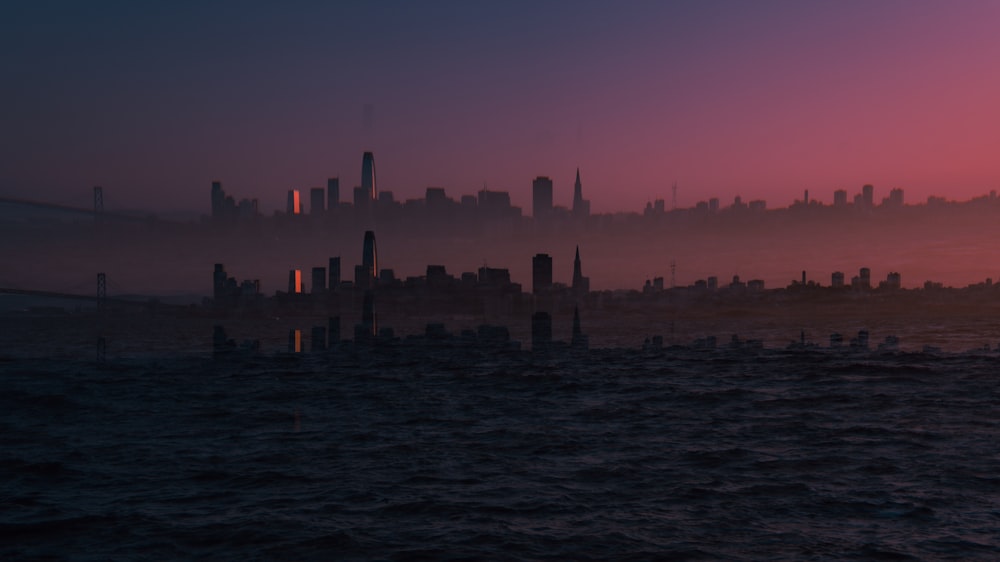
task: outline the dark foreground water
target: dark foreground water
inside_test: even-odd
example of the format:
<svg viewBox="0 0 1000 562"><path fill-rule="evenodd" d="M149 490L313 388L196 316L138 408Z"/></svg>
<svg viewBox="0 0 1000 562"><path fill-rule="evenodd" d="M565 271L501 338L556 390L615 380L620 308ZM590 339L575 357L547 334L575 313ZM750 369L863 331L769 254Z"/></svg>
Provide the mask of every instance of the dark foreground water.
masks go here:
<svg viewBox="0 0 1000 562"><path fill-rule="evenodd" d="M270 359L216 364L206 359L154 359L107 365L20 359L0 362L0 559L14 559L505 559L1000 559L1000 379L997 357L904 355L861 357L773 352L644 356L627 351L594 353L588 360L509 358L469 362L445 359L343 360L338 364Z"/></svg>

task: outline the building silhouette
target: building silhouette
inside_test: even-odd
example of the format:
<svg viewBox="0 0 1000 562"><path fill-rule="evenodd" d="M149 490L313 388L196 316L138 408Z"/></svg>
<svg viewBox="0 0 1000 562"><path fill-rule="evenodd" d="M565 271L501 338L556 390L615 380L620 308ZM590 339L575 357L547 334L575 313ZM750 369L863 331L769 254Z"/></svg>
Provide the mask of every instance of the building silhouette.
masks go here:
<svg viewBox="0 0 1000 562"><path fill-rule="evenodd" d="M328 178L327 183L327 210L331 212L337 210L340 204L340 192L339 177Z"/></svg>
<svg viewBox="0 0 1000 562"><path fill-rule="evenodd" d="M574 187L574 195L572 211L574 218L579 219L586 219L590 214L590 204L589 200L584 200L582 192L582 184L581 184L579 168L576 169L576 177Z"/></svg>
<svg viewBox="0 0 1000 562"><path fill-rule="evenodd" d="M219 181L213 181L211 184L211 214L214 219L219 219L223 217L224 212L226 195Z"/></svg>
<svg viewBox="0 0 1000 562"><path fill-rule="evenodd" d="M338 256L329 258L328 266L328 273L329 279L328 288L331 293L339 289L341 282L341 258Z"/></svg>
<svg viewBox="0 0 1000 562"><path fill-rule="evenodd" d="M532 214L535 220L546 220L550 218L553 212L553 181L548 177L540 176L533 179L532 188L532 202L533 200Z"/></svg>
<svg viewBox="0 0 1000 562"><path fill-rule="evenodd" d="M553 275L552 258L547 254L539 253L534 256L532 260L532 290L533 294L538 295L548 292L552 289L553 281Z"/></svg>
<svg viewBox="0 0 1000 562"><path fill-rule="evenodd" d="M577 246L575 255L573 276L572 283L572 289L573 295L577 298L581 298L587 295L590 289L589 278L582 275L582 267L579 250L579 246Z"/></svg>
<svg viewBox="0 0 1000 562"><path fill-rule="evenodd" d="M286 212L288 215L299 214L301 213L301 208L300 191L292 189L294 190L288 190L287 195L287 199Z"/></svg>
<svg viewBox="0 0 1000 562"><path fill-rule="evenodd" d="M302 293L302 281L301 270L297 269L293 269L289 271L288 286L288 294L295 294Z"/></svg>
<svg viewBox="0 0 1000 562"><path fill-rule="evenodd" d="M847 206L847 191L842 189L840 190L834 190L834 206L842 208Z"/></svg>
<svg viewBox="0 0 1000 562"><path fill-rule="evenodd" d="M365 232L363 245L362 264L356 267L355 272L355 285L359 288L366 290L370 290L374 287L378 270L377 267L377 251L374 231L369 230Z"/></svg>
<svg viewBox="0 0 1000 562"><path fill-rule="evenodd" d="M366 195L369 201L375 201L377 197L375 166L373 153L369 151L363 153L361 188Z"/></svg>
<svg viewBox="0 0 1000 562"><path fill-rule="evenodd" d="M874 206L874 198L873 185L867 184L862 187L862 204L865 209L872 209Z"/></svg>

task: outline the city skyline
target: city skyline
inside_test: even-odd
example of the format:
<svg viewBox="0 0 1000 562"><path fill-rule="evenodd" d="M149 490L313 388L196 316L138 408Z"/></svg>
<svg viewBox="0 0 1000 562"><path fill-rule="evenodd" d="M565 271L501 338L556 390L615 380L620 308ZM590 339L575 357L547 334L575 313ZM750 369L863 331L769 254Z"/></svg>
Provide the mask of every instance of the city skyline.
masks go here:
<svg viewBox="0 0 1000 562"><path fill-rule="evenodd" d="M931 2L715 3L614 6L597 3L485 6L455 4L329 7L298 11L245 7L238 14L223 7L144 7L122 12L103 5L4 6L2 15L5 74L13 78L0 103L9 134L3 136L0 192L74 204L88 201L80 186L103 185L115 192L118 208L154 207L189 211L202 208L203 186L215 179L262 203L264 211L282 207L281 193L321 186L325 177L341 177L345 199L358 184L357 152L376 151L382 164L378 190L393 191L399 200L419 197L429 185L464 194L483 188L509 192L515 205L530 207L532 177L552 177L556 206L571 206L575 168L581 168L593 213L629 211L656 199L671 199L673 181L678 183L677 205L687 207L702 199L762 198L775 207L787 206L807 189L823 202L834 191L872 183L882 191L901 186L915 202L933 195L962 200L997 188L1000 177L992 157L1000 151L1000 111L992 102L1000 92L992 65L1000 50L991 25L1000 13L994 2L967 2L957 8ZM355 23L379 20L379 32L365 35Z"/></svg>

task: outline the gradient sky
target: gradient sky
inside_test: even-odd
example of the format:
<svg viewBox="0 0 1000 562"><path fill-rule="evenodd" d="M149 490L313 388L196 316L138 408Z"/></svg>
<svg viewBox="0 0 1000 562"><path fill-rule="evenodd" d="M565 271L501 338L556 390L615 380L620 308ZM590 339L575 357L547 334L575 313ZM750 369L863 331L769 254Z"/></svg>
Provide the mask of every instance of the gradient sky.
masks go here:
<svg viewBox="0 0 1000 562"><path fill-rule="evenodd" d="M258 197L265 212L283 207L285 190L323 185L327 177L340 176L344 199L359 182L362 151L374 150L380 190L393 190L398 199L421 197L426 186L442 186L455 198L484 186L507 191L530 214L530 183L537 174L554 178L556 204L569 205L577 165L594 212L638 210L654 198L670 199L670 183L679 182L678 205L687 207L707 197L767 199L769 207L785 207L809 188L812 197L829 203L838 187L855 194L863 183L874 183L879 200L893 187L904 187L910 203L934 194L962 200L1000 187L1000 1L816 1L762 2L342 2L288 3L6 2L0 5L0 194L89 206L91 185L104 185L106 207L208 211L210 181L217 178L235 197Z"/></svg>

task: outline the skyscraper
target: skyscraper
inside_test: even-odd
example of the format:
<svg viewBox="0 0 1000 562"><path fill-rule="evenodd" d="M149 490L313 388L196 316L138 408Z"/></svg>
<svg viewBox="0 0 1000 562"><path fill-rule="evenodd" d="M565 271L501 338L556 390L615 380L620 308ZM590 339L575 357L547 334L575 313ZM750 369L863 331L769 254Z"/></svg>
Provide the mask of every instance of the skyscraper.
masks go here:
<svg viewBox="0 0 1000 562"><path fill-rule="evenodd" d="M327 183L327 209L332 212L338 208L340 203L340 199L339 178L328 178Z"/></svg>
<svg viewBox="0 0 1000 562"><path fill-rule="evenodd" d="M218 219L222 217L224 210L224 205L226 196L220 181L213 181L211 191L211 200L212 216L214 219Z"/></svg>
<svg viewBox="0 0 1000 562"><path fill-rule="evenodd" d="M552 258L547 254L540 253L534 256L532 262L532 277L533 283L532 292L536 295L549 291L553 285L552 266Z"/></svg>
<svg viewBox="0 0 1000 562"><path fill-rule="evenodd" d="M574 263L574 268L572 284L572 291L575 297L580 298L586 296L589 292L589 278L582 275L582 267L579 250L577 245Z"/></svg>
<svg viewBox="0 0 1000 562"><path fill-rule="evenodd" d="M532 213L535 220L546 220L551 216L553 208L553 183L550 178L543 176L538 176L533 182L533 206Z"/></svg>
<svg viewBox="0 0 1000 562"><path fill-rule="evenodd" d="M374 157L372 152L364 152L362 166L362 182L361 186L367 195L370 201L376 200L377 196Z"/></svg>
<svg viewBox="0 0 1000 562"><path fill-rule="evenodd" d="M330 292L334 292L339 289L341 282L341 260L339 256L329 258L329 266L328 271L329 279L328 288Z"/></svg>
<svg viewBox="0 0 1000 562"><path fill-rule="evenodd" d="M590 213L590 201L583 199L579 168L577 168L576 174L576 178L574 186L574 195L572 213L575 218L579 219L588 217Z"/></svg>
<svg viewBox="0 0 1000 562"><path fill-rule="evenodd" d="M288 290L288 294L298 294L302 292L302 285L301 270L297 269L293 269L289 271Z"/></svg>
<svg viewBox="0 0 1000 562"><path fill-rule="evenodd" d="M287 204L286 211L288 215L301 214L301 207L300 194L298 190L289 190L287 196Z"/></svg>
<svg viewBox="0 0 1000 562"><path fill-rule="evenodd" d="M363 247L362 264L357 267L355 271L355 284L360 288L367 290L373 288L376 279L377 269L377 252L374 232L370 230L365 232Z"/></svg>

